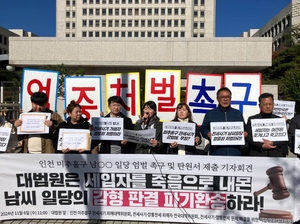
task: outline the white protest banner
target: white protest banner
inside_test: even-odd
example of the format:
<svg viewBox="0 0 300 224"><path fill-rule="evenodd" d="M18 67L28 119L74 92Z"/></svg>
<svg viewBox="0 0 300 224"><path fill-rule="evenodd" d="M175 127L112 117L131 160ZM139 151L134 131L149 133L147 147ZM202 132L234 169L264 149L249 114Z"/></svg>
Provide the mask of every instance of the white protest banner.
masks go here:
<svg viewBox="0 0 300 224"><path fill-rule="evenodd" d="M173 117L176 110L176 106L180 103L180 97L181 75L181 70L154 70L148 69L150 70L146 70L145 83L145 102L151 100L157 103L157 111L162 122L163 121L170 121L170 118Z"/></svg>
<svg viewBox="0 0 300 224"><path fill-rule="evenodd" d="M29 112L32 108L30 97L35 92L44 92L48 97L48 101L46 104L47 108L57 112L57 103L56 105L58 94L58 81L59 73L58 71L42 70L31 69L25 68L23 71L22 81L21 96L21 107L24 112Z"/></svg>
<svg viewBox="0 0 300 224"><path fill-rule="evenodd" d="M262 142L264 138L265 139L272 141L288 141L288 137L285 119L283 118L272 118L268 119L251 119L252 137L254 142Z"/></svg>
<svg viewBox="0 0 300 224"><path fill-rule="evenodd" d="M13 154L1 154L0 159L0 183L6 183L1 185L0 192L0 220L31 219L60 219L117 220L157 222L232 224L269 223L293 223L299 219L300 190L298 186L299 178L298 170L300 165L299 158L270 158L218 156L209 157L205 156L152 155L140 154L105 154L99 155L77 154L21 154L17 156Z"/></svg>
<svg viewBox="0 0 300 224"><path fill-rule="evenodd" d="M123 131L124 133L123 125L124 119L122 118L99 117L98 117L92 117L92 127L93 125L94 129L92 132L92 139L95 140L123 140Z"/></svg>
<svg viewBox="0 0 300 224"><path fill-rule="evenodd" d="M85 116L89 120L93 117L99 117L102 110L102 95L101 97L102 90L101 77L92 76L88 77L65 77L65 83L64 81L65 89L65 109L71 100L75 100L81 107L83 116Z"/></svg>
<svg viewBox="0 0 300 224"><path fill-rule="evenodd" d="M205 115L208 111L217 107L218 103L216 97L217 92L222 86L223 79L223 75L219 74L211 74L191 73L187 73L186 94L186 102L190 107L192 111L193 115L193 120L198 124L202 124Z"/></svg>
<svg viewBox="0 0 300 224"><path fill-rule="evenodd" d="M294 152L298 154L300 154L300 129L295 129L295 139Z"/></svg>
<svg viewBox="0 0 300 224"><path fill-rule="evenodd" d="M245 144L244 131L244 123L242 122L211 122L210 124L211 136L212 134L211 141L211 145L243 145Z"/></svg>
<svg viewBox="0 0 300 224"><path fill-rule="evenodd" d="M124 129L124 139L131 142L145 144L150 146L150 141L151 139L155 139L156 133L156 129L137 130L130 130Z"/></svg>
<svg viewBox="0 0 300 224"><path fill-rule="evenodd" d="M259 113L260 111L258 104L258 98L261 93L262 84L261 83L262 78L261 77L261 73L224 73L224 86L228 87L232 91L231 106L237 109L242 112L245 121L247 121L248 117L253 115Z"/></svg>
<svg viewBox="0 0 300 224"><path fill-rule="evenodd" d="M90 150L90 145L91 141L90 134L90 130L88 129L68 129L60 128L59 131L59 136L57 144L57 150L60 151L68 148L71 150L83 149L84 150Z"/></svg>
<svg viewBox="0 0 300 224"><path fill-rule="evenodd" d="M124 115L132 119L134 122L139 119L140 97L140 74L137 72L130 73L118 73L106 74L106 97L107 99L112 96L120 96L123 101L121 111ZM106 113L110 112L108 106Z"/></svg>
<svg viewBox="0 0 300 224"><path fill-rule="evenodd" d="M196 125L195 123L177 122L163 122L163 140L162 138L163 143L171 143L175 141L179 144L182 145L191 145L191 146L195 145L195 137Z"/></svg>
<svg viewBox="0 0 300 224"><path fill-rule="evenodd" d="M289 119L292 119L294 117L295 109L295 101L288 101L278 100L274 100L274 106L273 111L272 113L280 117L285 116Z"/></svg>
<svg viewBox="0 0 300 224"><path fill-rule="evenodd" d="M0 127L0 150L1 152L5 152L8 144L11 132L11 130L13 129L9 128Z"/></svg>
<svg viewBox="0 0 300 224"><path fill-rule="evenodd" d="M49 133L49 127L44 124L44 123L46 120L50 120L51 116L51 114L50 113L31 112L31 113L21 113L19 119L22 120L22 125L17 128L17 133L18 135L27 134L44 134Z"/></svg>

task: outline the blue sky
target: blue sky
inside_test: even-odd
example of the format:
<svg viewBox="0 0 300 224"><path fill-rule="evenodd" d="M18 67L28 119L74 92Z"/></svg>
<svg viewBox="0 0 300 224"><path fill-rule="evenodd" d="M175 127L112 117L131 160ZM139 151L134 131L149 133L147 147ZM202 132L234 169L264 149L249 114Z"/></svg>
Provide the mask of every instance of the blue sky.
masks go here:
<svg viewBox="0 0 300 224"><path fill-rule="evenodd" d="M216 0L217 9L216 14L216 37L238 37L243 31L247 31L251 28L255 29L261 27L292 1L290 0ZM22 29L33 32L39 36L44 36L55 37L56 4L56 0L1 0L0 15L0 26L9 29Z"/></svg>

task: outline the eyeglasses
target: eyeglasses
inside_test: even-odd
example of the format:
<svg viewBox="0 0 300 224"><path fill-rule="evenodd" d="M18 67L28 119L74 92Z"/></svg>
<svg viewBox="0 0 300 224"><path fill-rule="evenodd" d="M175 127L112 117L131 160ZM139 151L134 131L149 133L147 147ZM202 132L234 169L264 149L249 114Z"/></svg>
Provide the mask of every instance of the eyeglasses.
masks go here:
<svg viewBox="0 0 300 224"><path fill-rule="evenodd" d="M226 99L231 99L231 96L219 96L221 97L217 97L223 100Z"/></svg>
<svg viewBox="0 0 300 224"><path fill-rule="evenodd" d="M273 103L267 103L263 104L259 104L264 107L270 106L270 107L274 105Z"/></svg>

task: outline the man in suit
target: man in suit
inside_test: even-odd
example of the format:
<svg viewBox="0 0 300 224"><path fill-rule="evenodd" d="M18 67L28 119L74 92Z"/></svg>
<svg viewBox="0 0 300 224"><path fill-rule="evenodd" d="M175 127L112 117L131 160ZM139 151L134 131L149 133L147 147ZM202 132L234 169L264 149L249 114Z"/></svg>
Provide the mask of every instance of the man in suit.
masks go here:
<svg viewBox="0 0 300 224"><path fill-rule="evenodd" d="M250 156L271 157L285 157L288 153L288 141L271 141L267 139L263 139L263 141L261 142L255 142L253 141L251 124L251 120L254 119L265 119L280 118L279 116L272 114L274 106L274 98L273 94L269 93L264 93L259 96L259 106L261 111L260 113L255 115L248 118L247 127L246 129L248 133L248 137L247 135L246 140L248 142L250 150Z"/></svg>

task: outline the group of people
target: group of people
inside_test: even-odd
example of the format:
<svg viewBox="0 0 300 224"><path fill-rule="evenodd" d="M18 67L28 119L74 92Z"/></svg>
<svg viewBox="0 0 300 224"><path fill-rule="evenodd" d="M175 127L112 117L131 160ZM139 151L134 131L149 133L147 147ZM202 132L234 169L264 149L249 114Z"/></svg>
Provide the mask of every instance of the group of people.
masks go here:
<svg viewBox="0 0 300 224"><path fill-rule="evenodd" d="M207 155L207 152L198 148L204 138L210 141L213 136L209 126L213 122L243 122L244 126L244 137L246 141L246 145L209 145L209 155L226 156L250 156L273 157L285 157L289 153L289 146L294 153L295 129L300 128L300 117L297 116L292 119L289 129L289 141L271 141L265 138L260 142L254 142L252 136L251 123L252 119L280 118L272 113L274 106L274 98L272 94L268 93L261 94L259 98L259 103L260 113L248 118L247 125L244 121L242 113L238 110L231 107L231 101L232 93L226 86L217 91L217 96L218 106L207 112L200 127L193 121L191 108L185 103L178 103L175 114L171 122L186 122L195 124L195 131L194 146L180 144L176 141L167 144L162 142L162 124L157 114L157 104L153 101L148 101L143 105L140 117L134 125L132 120L121 112L122 102L122 98L118 96L113 96L108 99L108 107L111 112L104 117L117 118L123 118L123 128L129 130L137 130L156 129L155 138L151 139L149 144L134 143L126 140L91 140L91 150L85 151L80 149L75 151L68 149L58 150L59 132L60 129L86 129L93 130L93 126L82 115L82 110L80 105L74 101L70 102L66 110L68 117L65 122L58 113L52 111L45 106L48 100L47 94L40 92L35 92L31 96L32 109L28 112L46 112L51 114L50 120L45 120L45 125L49 127L49 134L38 134L18 135L18 139L22 142L22 153L72 153L115 154L131 154L135 153L142 154L167 154L190 155ZM22 120L16 120L14 124L16 128L22 125Z"/></svg>

